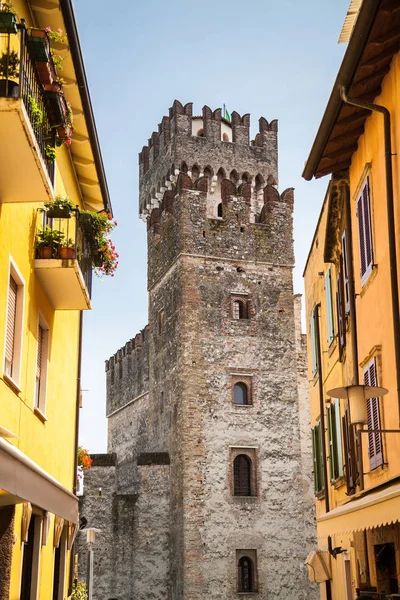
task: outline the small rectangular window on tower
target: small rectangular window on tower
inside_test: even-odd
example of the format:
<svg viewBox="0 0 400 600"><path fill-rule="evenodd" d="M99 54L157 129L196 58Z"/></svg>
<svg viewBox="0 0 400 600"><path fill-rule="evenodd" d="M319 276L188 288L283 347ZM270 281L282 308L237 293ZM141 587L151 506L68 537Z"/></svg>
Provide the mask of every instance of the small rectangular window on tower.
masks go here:
<svg viewBox="0 0 400 600"><path fill-rule="evenodd" d="M235 320L247 320L251 318L251 310L250 301L248 295L244 294L237 294L233 293L231 296L230 317Z"/></svg>

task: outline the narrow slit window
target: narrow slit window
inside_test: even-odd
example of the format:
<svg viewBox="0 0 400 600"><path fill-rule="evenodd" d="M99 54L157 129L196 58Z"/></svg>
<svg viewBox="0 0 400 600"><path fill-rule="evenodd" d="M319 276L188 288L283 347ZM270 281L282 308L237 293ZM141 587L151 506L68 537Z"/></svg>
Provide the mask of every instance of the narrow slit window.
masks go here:
<svg viewBox="0 0 400 600"><path fill-rule="evenodd" d="M249 457L243 454L239 454L234 460L234 496L251 496L251 461Z"/></svg>
<svg viewBox="0 0 400 600"><path fill-rule="evenodd" d="M241 405L248 405L249 403L248 390L247 385L241 382L234 384L234 404Z"/></svg>
<svg viewBox="0 0 400 600"><path fill-rule="evenodd" d="M254 592L254 573L253 562L248 556L244 556L239 559L238 568L239 573L238 574L238 591L243 593L244 592Z"/></svg>
<svg viewBox="0 0 400 600"><path fill-rule="evenodd" d="M219 203L217 207L217 216L220 218L222 218L223 214L223 210L222 203Z"/></svg>

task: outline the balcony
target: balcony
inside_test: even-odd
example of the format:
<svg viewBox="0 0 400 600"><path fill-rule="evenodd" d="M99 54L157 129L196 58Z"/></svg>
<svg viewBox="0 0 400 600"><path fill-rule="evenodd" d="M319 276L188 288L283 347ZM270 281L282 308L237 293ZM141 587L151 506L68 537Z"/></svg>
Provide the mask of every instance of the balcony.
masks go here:
<svg viewBox="0 0 400 600"><path fill-rule="evenodd" d="M44 213L39 209L37 213L37 229L34 268L36 275L53 306L57 310L91 310L91 295L93 256L94 250L92 237L85 231L83 219L78 211L74 211L68 216L51 216L51 213Z"/></svg>
<svg viewBox="0 0 400 600"><path fill-rule="evenodd" d="M22 25L18 25L18 33L0 34L0 129L1 133L0 156L1 171L0 182L0 202L36 202L53 198L54 163L46 159L46 148L54 148L56 135L50 101L39 77L38 65L27 45L27 29Z"/></svg>

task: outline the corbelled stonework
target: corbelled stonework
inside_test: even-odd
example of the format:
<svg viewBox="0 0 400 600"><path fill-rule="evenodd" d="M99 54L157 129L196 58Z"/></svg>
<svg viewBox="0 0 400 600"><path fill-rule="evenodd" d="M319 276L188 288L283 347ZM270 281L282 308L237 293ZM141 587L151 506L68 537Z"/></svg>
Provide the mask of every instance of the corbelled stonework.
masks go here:
<svg viewBox="0 0 400 600"><path fill-rule="evenodd" d="M94 598L126 600L228 600L241 598L248 590L261 600L317 599L318 589L309 585L303 563L314 540L309 433L304 339L300 331L299 300L294 301L292 280L293 260L292 218L293 189L277 192L277 123L260 119L260 133L249 143L250 116L232 115L232 124L222 119L220 112L204 108L202 117L192 117L191 105L176 103L140 155L141 214L148 226L149 325L106 362L107 382L108 450L116 456L109 466L100 455L85 478L85 490L80 511L90 526L102 528L96 550ZM240 494L233 461L240 455L249 466L248 492ZM234 403L234 385L246 386L248 405ZM243 557L252 565L243 571ZM79 565L84 575L84 557Z"/></svg>

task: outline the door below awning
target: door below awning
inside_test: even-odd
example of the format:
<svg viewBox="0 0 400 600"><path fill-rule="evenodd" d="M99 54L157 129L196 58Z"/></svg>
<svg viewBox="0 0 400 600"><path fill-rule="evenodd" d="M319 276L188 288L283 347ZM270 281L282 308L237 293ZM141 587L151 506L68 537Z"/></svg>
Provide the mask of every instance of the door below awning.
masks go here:
<svg viewBox="0 0 400 600"><path fill-rule="evenodd" d="M23 502L28 502L44 510L52 513L72 523L78 523L78 501L77 497L17 448L2 438L0 438L0 506L8 505Z"/></svg>
<svg viewBox="0 0 400 600"><path fill-rule="evenodd" d="M378 492L368 494L355 500L351 500L345 504L336 508L317 519L317 533L319 538L337 534L353 532L387 525L400 521L400 484L395 484Z"/></svg>

